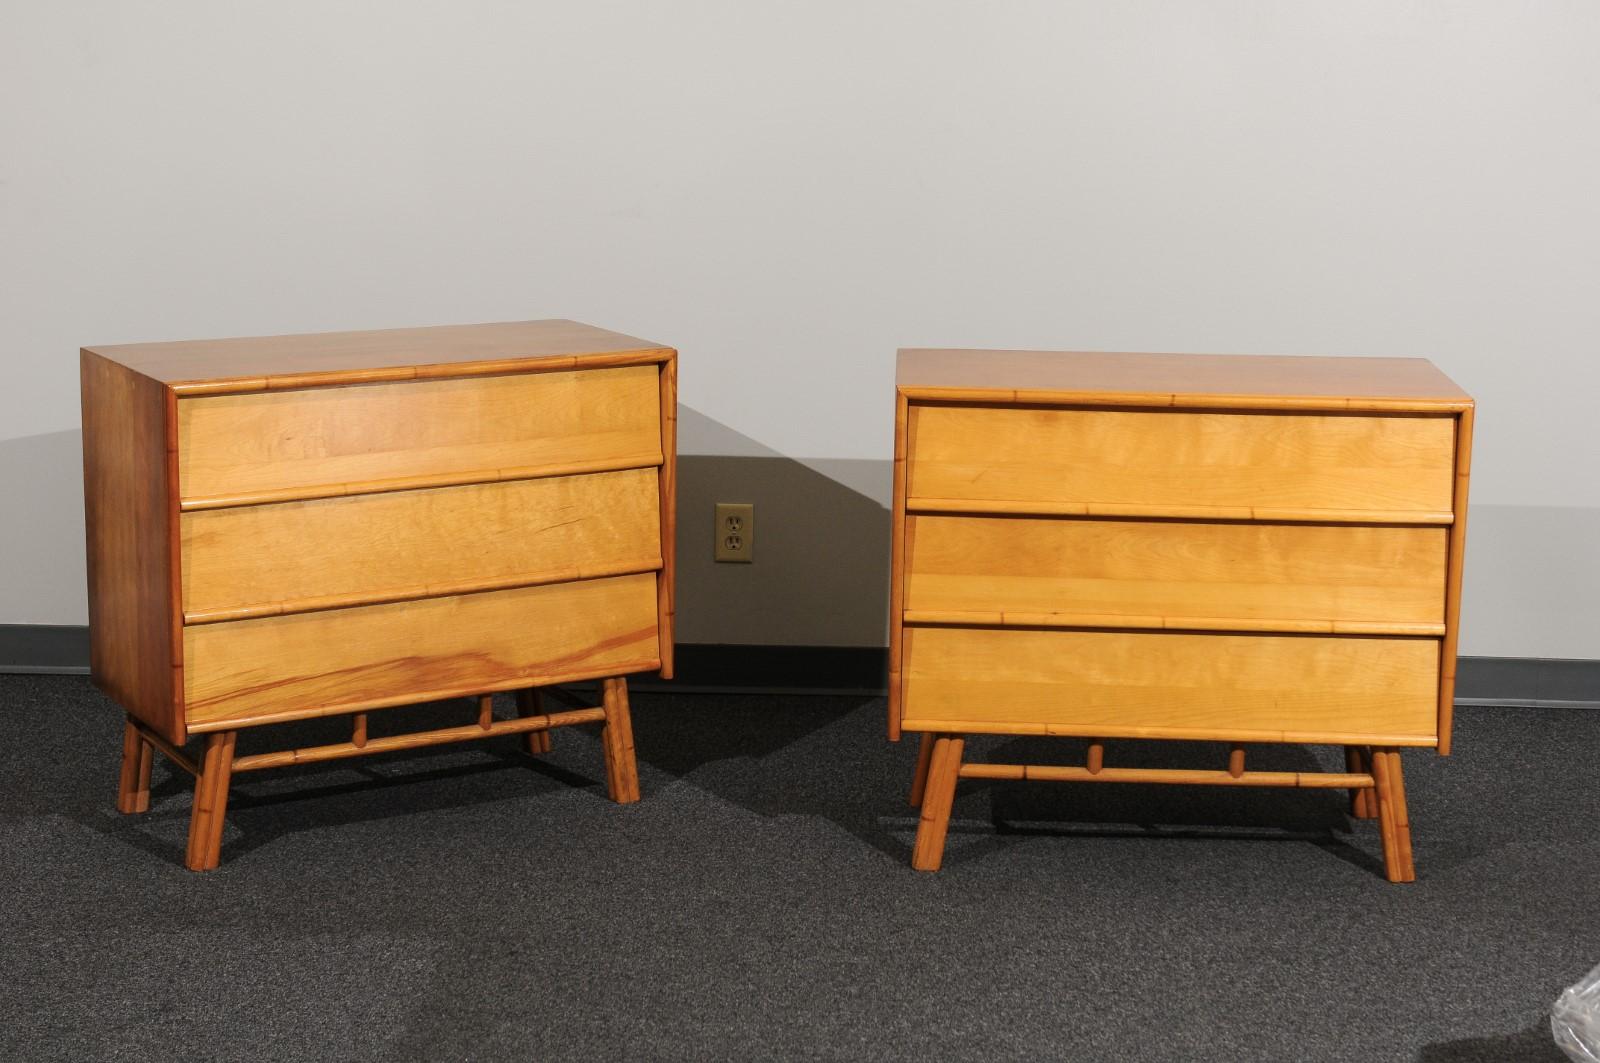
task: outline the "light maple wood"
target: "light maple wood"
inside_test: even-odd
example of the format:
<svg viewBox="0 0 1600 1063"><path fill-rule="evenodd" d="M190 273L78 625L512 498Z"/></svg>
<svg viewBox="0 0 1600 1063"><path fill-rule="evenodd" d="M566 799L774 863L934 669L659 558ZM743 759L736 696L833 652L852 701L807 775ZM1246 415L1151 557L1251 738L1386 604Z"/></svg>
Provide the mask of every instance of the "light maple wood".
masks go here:
<svg viewBox="0 0 1600 1063"><path fill-rule="evenodd" d="M96 679L129 713L117 805L129 812L146 806L151 754L157 749L198 779L187 864L216 866L236 729L335 713L352 714L349 743L236 758L242 770L510 733L522 734L532 752L549 750L548 727L607 715L548 714L519 696L517 722L493 719L491 693L658 668L671 675L675 527L676 351L568 320L93 348L82 351L90 593ZM368 710L460 696L481 697L471 733L368 736ZM625 696L611 740L633 762ZM209 736L201 764L180 749L191 733Z"/></svg>
<svg viewBox="0 0 1600 1063"><path fill-rule="evenodd" d="M675 673L675 591L677 438L677 355L673 351L659 369L661 447L663 459L657 480L660 527L658 536L661 572L658 582L658 626L660 634L660 678L671 679Z"/></svg>
<svg viewBox="0 0 1600 1063"><path fill-rule="evenodd" d="M516 371L554 371L577 366L661 362L675 352L656 343L569 320L555 319L498 323L97 346L89 349L184 394L210 394L290 387L323 386L361 381L426 379L442 375L465 376Z"/></svg>
<svg viewBox="0 0 1600 1063"><path fill-rule="evenodd" d="M906 552L905 538L909 524L906 513L907 436L908 401L904 395L896 395L893 468L890 582L890 613L887 686L888 734L889 741L896 742L900 739L903 708L901 697L902 662L904 653L901 617L905 608ZM926 766L919 752L919 777L926 774ZM920 803L921 785L915 783L913 789ZM931 756L931 746L925 743L927 752Z"/></svg>
<svg viewBox="0 0 1600 1063"><path fill-rule="evenodd" d="M218 866L237 735L237 731L223 731L206 736L191 816L185 862L191 871L211 870Z"/></svg>
<svg viewBox="0 0 1600 1063"><path fill-rule="evenodd" d="M1372 754L1378 817L1383 847L1385 872L1389 881L1397 883L1414 881L1415 873L1410 857L1410 826L1406 815L1402 780L1398 774L1398 750L1375 748Z"/></svg>
<svg viewBox="0 0 1600 1063"><path fill-rule="evenodd" d="M922 804L936 736L926 732L921 735L913 781L909 796L908 803L913 807L918 807Z"/></svg>
<svg viewBox="0 0 1600 1063"><path fill-rule="evenodd" d="M630 804L640 800L640 794L629 702L625 679L609 678L602 681L603 705L605 724L602 731L602 741L609 793L612 800L619 804Z"/></svg>
<svg viewBox="0 0 1600 1063"><path fill-rule="evenodd" d="M379 707L385 705L653 669L659 665L655 575L645 574L189 627L185 629L187 703L191 730L250 725Z"/></svg>
<svg viewBox="0 0 1600 1063"><path fill-rule="evenodd" d="M941 734L935 738L913 851L912 865L916 870L933 872L940 869L958 779L962 770L962 759L965 741L963 737Z"/></svg>
<svg viewBox="0 0 1600 1063"><path fill-rule="evenodd" d="M515 702L519 718L524 718L546 715L543 693L536 689L520 689L514 692ZM525 749L531 755L540 755L550 752L552 745L551 735L547 730L530 730L525 736Z"/></svg>
<svg viewBox="0 0 1600 1063"><path fill-rule="evenodd" d="M1233 744L1230 750L1228 765L1228 774L1235 778L1242 777L1245 772L1245 747L1241 744Z"/></svg>
<svg viewBox="0 0 1600 1063"><path fill-rule="evenodd" d="M1086 752L1086 772L1091 775L1099 775L1103 769L1104 761L1104 743L1096 738L1089 741Z"/></svg>
<svg viewBox="0 0 1600 1063"><path fill-rule="evenodd" d="M913 405L908 416L916 425L916 449L909 454L908 495L911 499L1040 500L1123 506L1273 507L1318 510L1451 510L1453 419L1448 416L1374 416L969 406Z"/></svg>
<svg viewBox="0 0 1600 1063"><path fill-rule="evenodd" d="M177 573L173 555L177 483L170 470L175 445L169 394L161 384L85 349L80 356L85 517L91 675L94 683L130 714L175 744L186 740L181 698L183 661L173 633L180 620L170 592Z"/></svg>
<svg viewBox="0 0 1600 1063"><path fill-rule="evenodd" d="M136 723L130 718L124 726L123 749L117 803L118 811L124 814L133 814L148 811L150 795L149 791L152 765L152 747L142 737Z"/></svg>
<svg viewBox="0 0 1600 1063"><path fill-rule="evenodd" d="M1332 631L1338 622L1360 622L1366 632L1444 633L1445 528L1161 521L995 518L919 515L908 518L916 537L904 601L908 620L980 623L1048 623L1056 613L1071 627L1135 622L1140 626L1203 626L1245 629Z"/></svg>
<svg viewBox="0 0 1600 1063"><path fill-rule="evenodd" d="M653 571L661 567L661 518L656 470L638 469L579 476L484 484L183 513L181 520L185 620L191 624L543 583L600 575Z"/></svg>
<svg viewBox="0 0 1600 1063"><path fill-rule="evenodd" d="M662 464L659 369L653 365L427 380L188 398L178 401L180 494L189 508L283 497L316 497L391 489L429 478L503 480L552 469L572 471Z"/></svg>
<svg viewBox="0 0 1600 1063"><path fill-rule="evenodd" d="M1460 416L1457 428L1454 457L1455 469L1453 504L1454 519L1449 542L1449 568L1446 597L1446 632L1442 648L1438 706L1440 739L1439 754L1448 756L1452 747L1453 723L1453 705L1456 676L1460 615L1462 577L1464 564L1472 440L1475 409L1469 406Z"/></svg>
<svg viewBox="0 0 1600 1063"><path fill-rule="evenodd" d="M906 349L898 352L897 389L914 400L1091 404L1210 408L1459 410L1471 407L1473 400L1426 359L955 349Z"/></svg>
<svg viewBox="0 0 1600 1063"><path fill-rule="evenodd" d="M363 746L350 742L269 752L239 757L233 762L233 772L244 772L326 761L512 735L546 733L553 728L605 721L605 709L591 708L508 720L495 720L486 728L480 723L370 738Z"/></svg>
<svg viewBox="0 0 1600 1063"><path fill-rule="evenodd" d="M1370 789L1352 789L1350 796L1350 814L1352 818L1365 820L1376 818L1375 793ZM1372 768L1370 750L1360 746L1345 746L1346 767L1348 772L1371 774Z"/></svg>
<svg viewBox="0 0 1600 1063"><path fill-rule="evenodd" d="M941 727L944 721L1065 724L1093 728L1104 737L1135 737L1165 728L1259 731L1363 731L1409 735L1431 742L1436 724L1435 681L1439 648L1437 640L1040 629L977 629L932 627L918 629L904 675L906 716Z"/></svg>

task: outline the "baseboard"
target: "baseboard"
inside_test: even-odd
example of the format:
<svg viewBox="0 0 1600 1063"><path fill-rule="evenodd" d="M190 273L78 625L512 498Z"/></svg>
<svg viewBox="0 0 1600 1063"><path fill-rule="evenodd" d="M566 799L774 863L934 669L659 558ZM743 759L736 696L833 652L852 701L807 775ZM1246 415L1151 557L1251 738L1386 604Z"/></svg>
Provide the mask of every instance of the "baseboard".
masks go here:
<svg viewBox="0 0 1600 1063"><path fill-rule="evenodd" d="M886 651L877 647L841 647L681 644L676 647L676 676L671 682L643 675L631 684L640 691L838 694L875 697L885 692ZM1554 708L1600 708L1600 661L1528 658L1461 657L1459 661L1456 704ZM0 673L83 674L88 673L88 638L86 626L0 625Z"/></svg>

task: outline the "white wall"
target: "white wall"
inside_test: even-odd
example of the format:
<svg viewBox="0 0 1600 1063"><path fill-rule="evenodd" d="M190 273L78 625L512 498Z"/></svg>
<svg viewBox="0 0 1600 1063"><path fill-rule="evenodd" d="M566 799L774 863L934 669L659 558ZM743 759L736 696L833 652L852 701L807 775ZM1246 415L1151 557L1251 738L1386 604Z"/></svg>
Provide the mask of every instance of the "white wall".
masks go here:
<svg viewBox="0 0 1600 1063"><path fill-rule="evenodd" d="M199 0L0 6L0 477L0 624L83 622L76 348L89 343L555 316L575 317L680 347L686 452L705 455L695 505L720 497L724 455L763 456L790 475L820 474L805 491L770 491L757 517L772 546L751 569L686 565L683 638L869 644L881 637L883 589L857 571L832 613L809 594L831 537L846 536L867 566L885 535L893 349L908 344L1429 356L1480 399L1463 652L1600 658L1600 452L1591 414L1600 382L1600 5L1584 2L1007 2L499 2L235 3Z"/></svg>

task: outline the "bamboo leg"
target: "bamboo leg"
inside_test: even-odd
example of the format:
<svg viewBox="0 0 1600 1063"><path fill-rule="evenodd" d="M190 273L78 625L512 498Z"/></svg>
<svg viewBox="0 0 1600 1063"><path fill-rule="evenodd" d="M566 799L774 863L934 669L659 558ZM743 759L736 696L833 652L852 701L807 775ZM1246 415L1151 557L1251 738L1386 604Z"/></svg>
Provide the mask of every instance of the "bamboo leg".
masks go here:
<svg viewBox="0 0 1600 1063"><path fill-rule="evenodd" d="M602 731L602 738L607 774L608 790L613 800L620 804L634 803L640 799L640 795L630 713L625 680L620 678L603 680L603 697L606 721Z"/></svg>
<svg viewBox="0 0 1600 1063"><path fill-rule="evenodd" d="M1355 788L1350 791L1350 814L1352 818L1367 820L1378 817L1376 788ZM1346 746L1346 763L1348 772L1360 774L1373 774L1371 750L1358 746Z"/></svg>
<svg viewBox="0 0 1600 1063"><path fill-rule="evenodd" d="M917 762L908 803L913 807L919 807L922 803L925 791L930 763L935 742L935 735L930 732L924 732L921 737Z"/></svg>
<svg viewBox="0 0 1600 1063"><path fill-rule="evenodd" d="M1415 881L1415 875L1410 824L1400 752L1397 748L1388 751L1389 789L1394 808L1395 834L1399 850L1403 881Z"/></svg>
<svg viewBox="0 0 1600 1063"><path fill-rule="evenodd" d="M515 692L515 699L518 715L523 718L545 714L545 709L542 691L535 689L524 689ZM551 752L551 735L549 730L527 732L526 737L526 749L529 754L536 755Z"/></svg>
<svg viewBox="0 0 1600 1063"><path fill-rule="evenodd" d="M1408 866L1405 854L1408 843L1401 840L1402 830L1398 805L1403 804L1403 798L1398 803L1395 796L1398 781L1395 777L1394 765L1398 760L1397 751L1386 749L1374 749L1372 755L1377 794L1378 814L1383 846L1386 876L1391 883L1412 882L1414 874ZM1403 828L1405 834L1409 835L1409 824Z"/></svg>
<svg viewBox="0 0 1600 1063"><path fill-rule="evenodd" d="M493 725L493 698L492 694L479 695L478 725L487 731Z"/></svg>
<svg viewBox="0 0 1600 1063"><path fill-rule="evenodd" d="M202 871L216 868L220 861L220 848L237 732L231 731L208 734L197 780L186 855L186 865L190 870Z"/></svg>
<svg viewBox="0 0 1600 1063"><path fill-rule="evenodd" d="M912 865L917 870L933 872L940 869L964 746L964 737L938 734L933 744L918 830L913 850Z"/></svg>
<svg viewBox="0 0 1600 1063"><path fill-rule="evenodd" d="M152 748L142 737L130 719L125 725L117 804L118 811L125 814L141 813L149 809L149 792L152 762Z"/></svg>

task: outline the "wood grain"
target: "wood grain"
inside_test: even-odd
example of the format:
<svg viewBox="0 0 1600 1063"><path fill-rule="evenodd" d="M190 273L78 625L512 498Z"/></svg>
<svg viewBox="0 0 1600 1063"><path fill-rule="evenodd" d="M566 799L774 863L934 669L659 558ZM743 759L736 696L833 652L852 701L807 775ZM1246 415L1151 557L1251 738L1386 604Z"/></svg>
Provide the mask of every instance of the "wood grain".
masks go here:
<svg viewBox="0 0 1600 1063"><path fill-rule="evenodd" d="M902 703L901 697L903 648L902 617L905 606L906 545L905 538L908 526L906 507L908 404L904 396L896 396L893 466L890 583L887 695L887 733L890 741L898 742L901 735Z"/></svg>
<svg viewBox="0 0 1600 1063"><path fill-rule="evenodd" d="M178 404L180 485L183 504L191 508L266 497L315 497L417 486L436 477L502 480L558 469L580 471L662 463L658 369L653 365L603 369L360 385L182 399Z"/></svg>
<svg viewBox="0 0 1600 1063"><path fill-rule="evenodd" d="M184 615L188 623L273 615L325 607L447 595L477 588L530 585L594 574L653 570L661 566L657 474L653 468L580 476L495 483L182 513Z"/></svg>
<svg viewBox="0 0 1600 1063"><path fill-rule="evenodd" d="M912 499L1037 500L1159 507L1193 505L1259 508L1446 511L1451 509L1453 421L1451 417L1102 410L913 404L910 411L917 442L910 459L908 494Z"/></svg>
<svg viewBox="0 0 1600 1063"><path fill-rule="evenodd" d="M966 517L923 515L908 518L916 530L904 607L913 613L992 614L999 624L1019 613L1022 623L1041 623L1050 614L1090 615L1102 626L1115 626L1121 618L1157 618L1175 627L1187 620L1217 620L1212 625L1258 630L1260 621L1303 622L1303 630L1330 630L1339 621L1429 625L1443 631L1446 532L1445 528Z"/></svg>
<svg viewBox="0 0 1600 1063"><path fill-rule="evenodd" d="M185 628L189 723L196 730L249 725L625 673L659 666L656 626L656 582L653 573Z"/></svg>
<svg viewBox="0 0 1600 1063"><path fill-rule="evenodd" d="M677 421L677 355L673 351L660 368L660 422L662 463L658 478L659 548L662 564L658 581L658 623L660 635L661 679L672 679L675 666L675 568L677 528L676 517Z"/></svg>
<svg viewBox="0 0 1600 1063"><path fill-rule="evenodd" d="M1424 742L1434 741L1438 640L1422 639L1019 629L929 628L918 628L909 652L905 676L906 720L931 729L1022 724L1092 728L1105 737L1197 737L1213 728L1219 739L1249 740L1242 732L1310 732L1411 735Z"/></svg>
<svg viewBox="0 0 1600 1063"><path fill-rule="evenodd" d="M1213 407L1224 405L1281 408L1460 409L1472 400L1426 359L942 349L904 349L898 355L897 387L903 394L920 399L1026 402L1061 401L1134 405Z"/></svg>
<svg viewBox="0 0 1600 1063"><path fill-rule="evenodd" d="M562 368L663 360L674 352L656 343L568 320L540 320L516 322L97 346L89 349L185 394L232 392L381 380L395 380Z"/></svg>
<svg viewBox="0 0 1600 1063"><path fill-rule="evenodd" d="M1098 770L1075 766L996 764L965 764L960 767L960 778L1066 782L1141 783L1184 785L1216 785L1253 787L1337 789L1371 787L1373 782L1370 776L1362 774L1309 772L1233 771L1171 768L1105 768Z"/></svg>
<svg viewBox="0 0 1600 1063"><path fill-rule="evenodd" d="M1456 680L1462 585L1466 539L1472 443L1475 407L1470 407L1462 412L1457 424L1454 455L1455 473L1453 504L1454 517L1449 544L1449 564L1446 589L1446 632L1442 648L1438 706L1440 743L1439 755L1449 755L1452 749L1454 692Z"/></svg>
<svg viewBox="0 0 1600 1063"><path fill-rule="evenodd" d="M964 737L942 734L935 737L913 850L912 865L916 870L934 872L941 866L957 782L961 772L964 747Z"/></svg>
<svg viewBox="0 0 1600 1063"><path fill-rule="evenodd" d="M173 634L179 619L172 591L177 576L171 543L176 534L175 485L169 471L173 445L168 392L161 384L85 350L80 357L91 676L96 684L131 715L176 745L186 741L181 695L182 656Z"/></svg>

